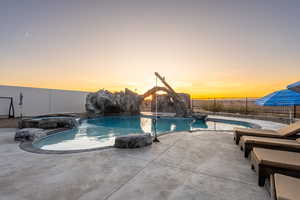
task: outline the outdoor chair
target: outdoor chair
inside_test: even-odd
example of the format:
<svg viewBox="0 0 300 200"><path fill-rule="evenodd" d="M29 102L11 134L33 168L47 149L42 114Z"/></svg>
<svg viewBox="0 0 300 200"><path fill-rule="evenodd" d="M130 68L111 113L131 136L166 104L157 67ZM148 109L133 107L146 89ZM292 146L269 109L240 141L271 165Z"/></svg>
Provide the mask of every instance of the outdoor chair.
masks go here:
<svg viewBox="0 0 300 200"><path fill-rule="evenodd" d="M257 172L258 174L258 185L263 187L265 183L265 179L276 173L278 173L286 175L300 178L300 153L284 151L274 150L270 149L258 148L254 147L251 153L251 168Z"/></svg>
<svg viewBox="0 0 300 200"><path fill-rule="evenodd" d="M300 196L300 189L299 191L300 185L300 179L275 173L274 175L271 175L270 180L270 188L272 200L298 200Z"/></svg>
<svg viewBox="0 0 300 200"><path fill-rule="evenodd" d="M254 136L259 137L278 138L283 138L292 139L298 136L296 134L300 132L300 121L298 121L278 130L257 129L251 128L234 128L234 139L237 145L238 145L241 137L244 136Z"/></svg>
<svg viewBox="0 0 300 200"><path fill-rule="evenodd" d="M296 152L300 152L300 139L294 140L287 139L271 138L262 137L246 136L242 136L239 143L241 150L243 150L246 159L254 147L258 147L278 150Z"/></svg>

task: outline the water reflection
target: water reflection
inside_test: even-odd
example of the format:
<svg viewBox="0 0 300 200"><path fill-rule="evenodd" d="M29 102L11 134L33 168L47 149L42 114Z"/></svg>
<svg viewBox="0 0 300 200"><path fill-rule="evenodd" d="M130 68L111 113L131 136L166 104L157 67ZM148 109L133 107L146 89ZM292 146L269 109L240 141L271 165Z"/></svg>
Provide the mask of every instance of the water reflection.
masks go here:
<svg viewBox="0 0 300 200"><path fill-rule="evenodd" d="M206 120L205 122L201 120L194 120L191 124L192 128L195 129L199 128L202 129L207 129L208 127L207 122L206 124Z"/></svg>

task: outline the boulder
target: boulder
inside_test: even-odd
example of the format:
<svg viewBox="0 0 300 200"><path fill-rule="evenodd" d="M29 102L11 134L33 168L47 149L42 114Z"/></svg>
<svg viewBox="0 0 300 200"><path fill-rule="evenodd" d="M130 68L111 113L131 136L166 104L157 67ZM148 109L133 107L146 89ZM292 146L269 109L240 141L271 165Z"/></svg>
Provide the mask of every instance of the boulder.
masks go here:
<svg viewBox="0 0 300 200"><path fill-rule="evenodd" d="M15 134L15 141L33 141L47 135L43 129L35 128L26 128L18 130L17 130Z"/></svg>
<svg viewBox="0 0 300 200"><path fill-rule="evenodd" d="M147 133L148 134L132 134L124 136L119 136L115 138L115 144L114 146L118 148L138 148L150 145L152 144L152 139L151 134Z"/></svg>

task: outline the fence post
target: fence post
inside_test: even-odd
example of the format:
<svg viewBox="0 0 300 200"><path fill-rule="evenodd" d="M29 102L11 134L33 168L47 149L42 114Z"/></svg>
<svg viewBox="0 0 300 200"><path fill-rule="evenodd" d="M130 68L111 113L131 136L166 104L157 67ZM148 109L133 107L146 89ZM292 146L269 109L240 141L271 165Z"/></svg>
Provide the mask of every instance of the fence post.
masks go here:
<svg viewBox="0 0 300 200"><path fill-rule="evenodd" d="M297 114L296 113L296 109L297 111L296 105L294 105L293 114L293 118L295 119Z"/></svg>
<svg viewBox="0 0 300 200"><path fill-rule="evenodd" d="M245 103L245 113L248 114L248 98L246 96Z"/></svg>
<svg viewBox="0 0 300 200"><path fill-rule="evenodd" d="M214 98L214 112L216 112L216 98Z"/></svg>

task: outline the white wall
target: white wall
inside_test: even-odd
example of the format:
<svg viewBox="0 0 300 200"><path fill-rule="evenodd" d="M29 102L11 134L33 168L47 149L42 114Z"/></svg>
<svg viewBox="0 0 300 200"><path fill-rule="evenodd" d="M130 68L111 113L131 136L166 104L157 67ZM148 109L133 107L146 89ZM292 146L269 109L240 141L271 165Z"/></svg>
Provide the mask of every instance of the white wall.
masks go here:
<svg viewBox="0 0 300 200"><path fill-rule="evenodd" d="M88 92L65 90L46 89L38 88L23 87L9 86L0 86L0 96L13 97L13 102L15 110L15 116L20 116L20 110L19 101L20 91L23 95L23 116L30 116L46 114L61 113L78 113L85 112L85 99ZM7 100L0 99L0 115L8 115L9 101Z"/></svg>

